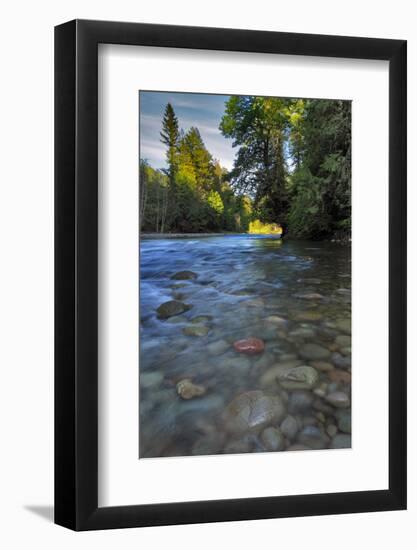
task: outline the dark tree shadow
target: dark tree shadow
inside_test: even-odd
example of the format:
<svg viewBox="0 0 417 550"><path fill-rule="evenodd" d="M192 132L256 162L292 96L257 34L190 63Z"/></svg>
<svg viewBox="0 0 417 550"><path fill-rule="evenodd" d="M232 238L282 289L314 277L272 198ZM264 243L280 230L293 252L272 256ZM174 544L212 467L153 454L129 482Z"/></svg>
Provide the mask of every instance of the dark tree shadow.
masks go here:
<svg viewBox="0 0 417 550"><path fill-rule="evenodd" d="M28 511L48 521L49 522L53 522L54 520L54 507L51 505L25 505L24 508Z"/></svg>

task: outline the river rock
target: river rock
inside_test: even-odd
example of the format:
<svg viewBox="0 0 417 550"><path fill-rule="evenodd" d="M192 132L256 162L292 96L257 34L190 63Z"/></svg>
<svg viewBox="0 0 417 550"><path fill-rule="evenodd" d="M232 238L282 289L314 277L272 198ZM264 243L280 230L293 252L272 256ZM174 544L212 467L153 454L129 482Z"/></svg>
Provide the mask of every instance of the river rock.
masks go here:
<svg viewBox="0 0 417 550"><path fill-rule="evenodd" d="M190 322L194 324L198 324L210 322L213 318L212 316L208 315L200 315L193 318L192 318Z"/></svg>
<svg viewBox="0 0 417 550"><path fill-rule="evenodd" d="M193 280L197 278L198 276L196 273L188 270L186 270L178 272L171 276L171 279L176 280Z"/></svg>
<svg viewBox="0 0 417 550"><path fill-rule="evenodd" d="M349 384L351 381L351 375L349 372L338 369L334 369L328 373L329 378L332 382L345 384Z"/></svg>
<svg viewBox="0 0 417 550"><path fill-rule="evenodd" d="M205 387L200 385L195 384L189 379L184 379L177 383L176 387L178 395L183 399L187 400L196 397L204 395L206 391Z"/></svg>
<svg viewBox="0 0 417 550"><path fill-rule="evenodd" d="M256 361L254 362L254 366L256 370L260 372L272 366L276 361L276 354L269 350L266 350L263 354L256 357ZM241 353L240 356L242 356Z"/></svg>
<svg viewBox="0 0 417 550"><path fill-rule="evenodd" d="M336 435L338 431L337 427L333 424L329 424L326 428L326 431L329 437L332 438Z"/></svg>
<svg viewBox="0 0 417 550"><path fill-rule="evenodd" d="M312 416L307 416L302 419L302 421L303 427L310 426L317 426L318 422L316 418Z"/></svg>
<svg viewBox="0 0 417 550"><path fill-rule="evenodd" d="M298 431L299 426L297 421L293 416L289 415L282 422L280 427L281 431L285 437L287 437L290 441L294 440Z"/></svg>
<svg viewBox="0 0 417 550"><path fill-rule="evenodd" d="M292 338L296 338L294 339L300 338L309 339L313 339L315 335L315 331L310 328L302 327L298 327L298 328L290 332L289 335Z"/></svg>
<svg viewBox="0 0 417 550"><path fill-rule="evenodd" d="M296 360L297 359L297 355L294 353L284 353L279 356L279 360L282 361ZM301 360L300 363L301 365Z"/></svg>
<svg viewBox="0 0 417 550"><path fill-rule="evenodd" d="M224 399L222 395L217 393L212 392L210 393L206 393L197 399L192 399L184 400L181 404L181 411L195 413L205 415L209 417L219 411L223 410L225 404Z"/></svg>
<svg viewBox="0 0 417 550"><path fill-rule="evenodd" d="M166 319L173 316L181 314L189 310L192 306L186 304L180 301L175 300L171 300L164 303L159 306L156 311L157 313L157 317L161 319Z"/></svg>
<svg viewBox="0 0 417 550"><path fill-rule="evenodd" d="M277 336L280 336L282 331L279 327L277 331L277 327L271 324L266 324L268 325L265 325L262 331L262 338L264 342L271 342L271 344L275 346L277 342ZM276 347L277 351L279 352L281 351L279 347ZM286 334L285 331L284 334Z"/></svg>
<svg viewBox="0 0 417 550"><path fill-rule="evenodd" d="M326 393L326 392L322 387L318 387L313 390L313 393L317 396L323 398L321 397L325 397Z"/></svg>
<svg viewBox="0 0 417 550"><path fill-rule="evenodd" d="M301 360L294 360L284 361L277 363L266 371L262 375L260 379L260 383L262 387L269 387L275 383L279 381L279 377L284 374L288 372L293 368L298 366L302 364Z"/></svg>
<svg viewBox="0 0 417 550"><path fill-rule="evenodd" d="M334 410L329 404L324 402L322 399L318 398L316 399L315 399L312 405L313 408L317 411L322 412L325 414L333 414Z"/></svg>
<svg viewBox="0 0 417 550"><path fill-rule="evenodd" d="M149 388L153 386L155 386L161 383L163 379L163 374L157 371L152 371L154 372L145 372L140 374L140 384L141 388Z"/></svg>
<svg viewBox="0 0 417 550"><path fill-rule="evenodd" d="M302 414L310 411L314 400L314 397L312 393L308 391L295 391L290 393L288 405L288 409L291 414Z"/></svg>
<svg viewBox="0 0 417 550"><path fill-rule="evenodd" d="M317 370L323 372L328 372L334 369L334 367L331 363L324 361L310 361L310 365L314 367Z"/></svg>
<svg viewBox="0 0 417 550"><path fill-rule="evenodd" d="M324 317L319 312L315 311L311 311L307 310L308 311L300 312L296 313L293 317L294 321L308 322L312 322L319 321Z"/></svg>
<svg viewBox="0 0 417 550"><path fill-rule="evenodd" d="M330 448L332 449L336 449L351 448L351 436L348 434L337 434L332 440L330 444Z"/></svg>
<svg viewBox="0 0 417 550"><path fill-rule="evenodd" d="M192 325L188 326L183 329L183 333L188 336L201 337L206 336L209 332L210 328L204 325L199 325L195 324L197 325Z"/></svg>
<svg viewBox="0 0 417 550"><path fill-rule="evenodd" d="M288 321L285 319L279 316L275 315L270 315L263 320L267 323L268 323L281 327L286 326Z"/></svg>
<svg viewBox="0 0 417 550"><path fill-rule="evenodd" d="M235 350L240 353L244 353L250 355L261 353L264 351L265 347L264 341L258 338L249 338L236 341L232 344Z"/></svg>
<svg viewBox="0 0 417 550"><path fill-rule="evenodd" d="M339 353L336 352L331 355L331 359L333 363L337 368L344 369L349 369L351 366L351 357L349 356L344 356Z"/></svg>
<svg viewBox="0 0 417 550"><path fill-rule="evenodd" d="M222 357L221 366L224 369L238 369L240 376L247 373L244 371L249 371L251 364L249 358L241 355L239 356L232 356L234 357L225 356L223 359Z"/></svg>
<svg viewBox="0 0 417 550"><path fill-rule="evenodd" d="M319 379L318 372L313 367L302 365L293 368L284 373L278 375L278 380L283 388L287 390L305 390L312 389L317 383Z"/></svg>
<svg viewBox="0 0 417 550"><path fill-rule="evenodd" d="M330 357L331 355L330 351L323 347L318 344L312 343L306 343L300 347L299 354L303 359L312 360L324 360Z"/></svg>
<svg viewBox="0 0 417 550"><path fill-rule="evenodd" d="M346 408L350 406L350 399L345 393L337 391L326 396L326 401L336 408Z"/></svg>
<svg viewBox="0 0 417 550"><path fill-rule="evenodd" d="M241 394L234 398L225 409L223 416L225 427L228 432L236 434L248 432L258 432L263 428L270 424L277 424L281 422L285 415L285 405L283 399L277 395L269 395L262 391L258 390L253 390Z"/></svg>
<svg viewBox="0 0 417 550"><path fill-rule="evenodd" d="M180 317L176 316L174 316L167 319L166 318L166 323L173 324L180 324L184 322L184 319Z"/></svg>
<svg viewBox="0 0 417 550"><path fill-rule="evenodd" d="M308 447L315 450L322 449L326 448L329 444L329 440L327 436L316 426L308 425L303 428L299 434L297 439L299 443Z"/></svg>
<svg viewBox="0 0 417 550"><path fill-rule="evenodd" d="M224 340L218 340L207 344L206 349L209 354L213 356L221 355L222 354L226 352L229 348L230 347L228 343Z"/></svg>
<svg viewBox="0 0 417 550"><path fill-rule="evenodd" d="M280 451L284 450L285 446L285 439L283 434L280 429L273 427L268 427L261 433L261 441L267 451Z"/></svg>
<svg viewBox="0 0 417 550"><path fill-rule="evenodd" d="M351 411L342 410L338 411L337 411L336 415L338 427L340 431L346 433L350 434L351 432Z"/></svg>
<svg viewBox="0 0 417 550"><path fill-rule="evenodd" d="M336 327L343 332L347 334L351 334L351 320L349 319L340 319L336 321Z"/></svg>
<svg viewBox="0 0 417 550"><path fill-rule="evenodd" d="M339 348L351 347L351 337L347 335L339 335L335 338L335 342Z"/></svg>

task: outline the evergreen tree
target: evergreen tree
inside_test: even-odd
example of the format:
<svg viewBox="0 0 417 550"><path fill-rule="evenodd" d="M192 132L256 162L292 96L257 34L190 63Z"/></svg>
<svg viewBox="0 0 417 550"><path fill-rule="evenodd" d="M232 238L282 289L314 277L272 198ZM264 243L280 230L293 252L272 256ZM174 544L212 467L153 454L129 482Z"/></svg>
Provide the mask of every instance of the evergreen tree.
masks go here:
<svg viewBox="0 0 417 550"><path fill-rule="evenodd" d="M211 188L214 182L214 166L212 157L206 148L199 131L196 127L191 127L189 131L182 137L179 149L180 150L179 159L181 166L185 166L194 175L197 187L201 190L208 192Z"/></svg>
<svg viewBox="0 0 417 550"><path fill-rule="evenodd" d="M168 103L165 110L162 122L162 131L160 132L161 142L167 146L167 150L166 155L168 167L166 173L169 179L170 188L175 195L175 180L178 162L177 162L179 139L179 129L178 120L173 109L172 105Z"/></svg>

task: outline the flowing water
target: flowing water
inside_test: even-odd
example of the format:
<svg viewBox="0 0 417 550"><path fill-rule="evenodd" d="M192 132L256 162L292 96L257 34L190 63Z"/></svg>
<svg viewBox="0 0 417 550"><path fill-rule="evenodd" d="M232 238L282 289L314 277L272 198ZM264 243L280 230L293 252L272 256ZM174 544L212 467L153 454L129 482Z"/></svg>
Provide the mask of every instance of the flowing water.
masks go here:
<svg viewBox="0 0 417 550"><path fill-rule="evenodd" d="M351 378L350 351L351 285L351 247L327 242L291 241L256 236L240 235L197 238L141 239L140 251L140 457L169 456L350 447L350 420ZM230 430L227 426L228 404L240 394L258 389L258 394L277 396L286 412L277 414L251 409L248 430ZM264 349L253 355L237 352L233 345L235 341L254 337L262 341ZM184 304L184 312L162 319L157 316L157 307L172 299ZM313 380L291 382L291 375L285 383L285 373L301 365L312 366ZM187 378L200 389L194 397L186 399L178 394L177 384ZM183 270L192 272L189 279L171 278Z"/></svg>

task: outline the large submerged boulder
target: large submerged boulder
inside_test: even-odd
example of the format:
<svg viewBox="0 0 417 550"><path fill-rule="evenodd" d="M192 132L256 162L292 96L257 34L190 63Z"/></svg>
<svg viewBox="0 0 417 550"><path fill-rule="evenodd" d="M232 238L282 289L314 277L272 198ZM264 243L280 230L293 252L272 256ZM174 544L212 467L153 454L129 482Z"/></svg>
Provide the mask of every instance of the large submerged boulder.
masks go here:
<svg viewBox="0 0 417 550"><path fill-rule="evenodd" d="M224 424L226 431L235 434L241 434L247 432L259 432L265 427L272 424L277 425L283 420L286 414L286 408L283 399L278 395L269 395L260 390L253 390L241 394L234 398L231 403L227 406L223 414Z"/></svg>

